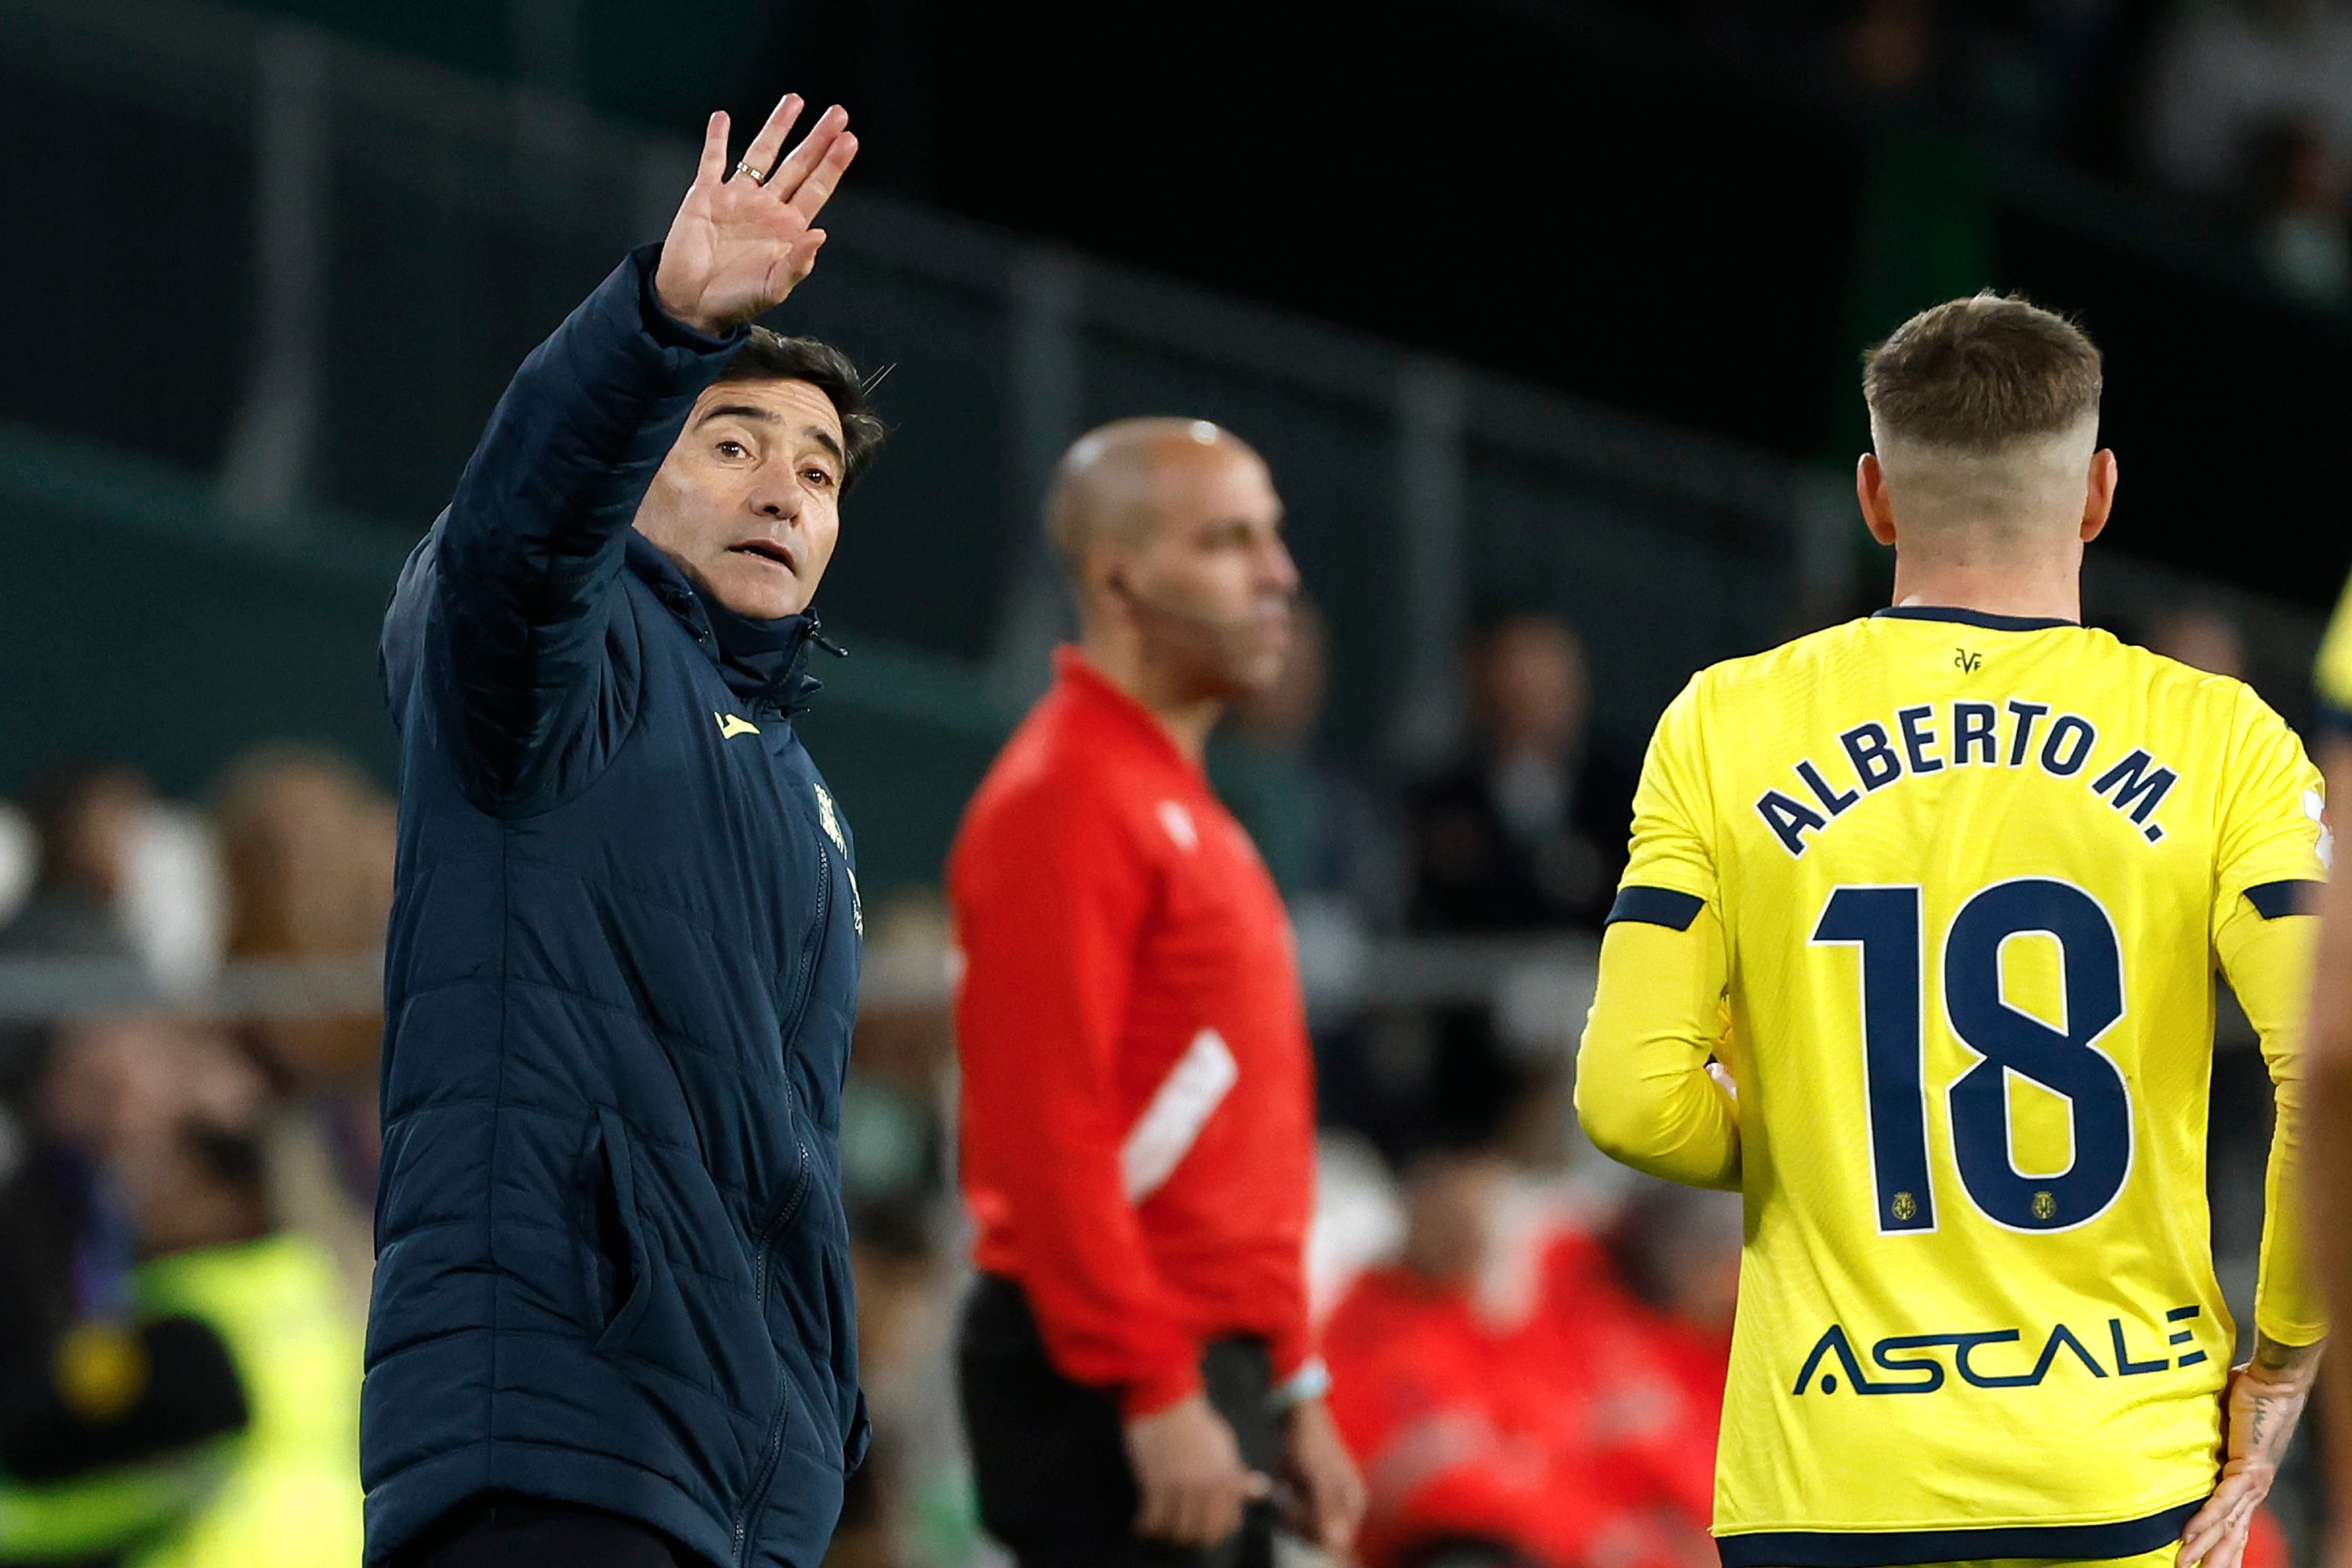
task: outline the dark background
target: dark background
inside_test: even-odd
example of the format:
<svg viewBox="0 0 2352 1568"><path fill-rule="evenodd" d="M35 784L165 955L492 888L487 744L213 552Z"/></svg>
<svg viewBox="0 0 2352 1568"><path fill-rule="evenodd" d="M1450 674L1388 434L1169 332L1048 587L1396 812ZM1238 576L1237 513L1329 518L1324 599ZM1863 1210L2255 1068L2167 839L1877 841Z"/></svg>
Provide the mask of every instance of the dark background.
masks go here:
<svg viewBox="0 0 2352 1568"><path fill-rule="evenodd" d="M1983 269L1954 287L2016 290L2080 318L2110 356L2107 428L2126 478L2111 546L2317 607L2331 602L2352 552L2332 460L2352 410L2344 326L2267 299L2226 249L2099 177L2126 164L2115 128L2137 90L2121 56L2156 8L2137 7L2108 60L2083 72L2073 126L2053 138L2066 172L1957 128L1958 118L1865 102L1835 83L1828 30L1849 7L1811 7L1823 37L1741 54L1742 33L1716 16L1499 3L1434 7L1370 0L1335 17L1217 0L1167 12L1034 1L982 7L894 0L805 7L775 41L761 76L848 101L872 136L859 175L957 211L1296 309L1791 458L1849 461L1861 444L1857 352L1931 298L1860 304L1873 174L1924 121L1980 183ZM2167 253L2134 242L2153 223Z"/></svg>
<svg viewBox="0 0 2352 1568"><path fill-rule="evenodd" d="M2352 553L2329 461L2349 414L2344 321L2269 298L2222 226L2133 190L2126 131L2141 89L2137 61L2164 7L2120 4L2097 47L2064 63L2062 100L2021 136L1982 110L2000 41L2035 8L2023 3L1943 8L1936 59L1916 89L1893 97L1855 89L1839 62L1853 5L1566 4L1523 0L1286 7L1205 0L1178 9L1058 1L843 0L699 5L691 26L598 0L566 81L600 110L688 130L714 100L754 122L782 86L850 104L866 141L856 179L965 216L1341 323L1790 458L1848 461L1863 437L1854 356L1911 310L1967 288L2016 290L2079 317L2111 356L2108 431L2126 474L2113 547L2315 607L2328 603ZM383 8L348 0L280 0L277 8L479 70L529 79L539 68L499 11L446 1ZM1918 220L1966 228L1959 258L1891 259L1881 238L1890 214Z"/></svg>

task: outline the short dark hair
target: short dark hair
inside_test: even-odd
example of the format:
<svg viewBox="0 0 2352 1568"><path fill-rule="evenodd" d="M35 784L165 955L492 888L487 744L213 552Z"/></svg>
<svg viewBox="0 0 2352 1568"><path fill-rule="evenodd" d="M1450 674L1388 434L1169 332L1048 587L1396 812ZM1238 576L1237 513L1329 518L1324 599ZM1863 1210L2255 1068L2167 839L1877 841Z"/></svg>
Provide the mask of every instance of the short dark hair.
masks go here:
<svg viewBox="0 0 2352 1568"><path fill-rule="evenodd" d="M746 342L730 355L718 377L718 383L792 379L807 383L826 395L841 422L845 440L843 489L845 494L868 468L887 437L887 427L871 408L866 384L846 354L832 345L809 337L788 337L754 324Z"/></svg>
<svg viewBox="0 0 2352 1568"><path fill-rule="evenodd" d="M2103 387L2102 354L2079 326L2016 295L1983 293L1936 306L1911 318L1864 357L1864 390L1874 424L1885 436L1990 455L2012 444L2066 432L2098 411Z"/></svg>

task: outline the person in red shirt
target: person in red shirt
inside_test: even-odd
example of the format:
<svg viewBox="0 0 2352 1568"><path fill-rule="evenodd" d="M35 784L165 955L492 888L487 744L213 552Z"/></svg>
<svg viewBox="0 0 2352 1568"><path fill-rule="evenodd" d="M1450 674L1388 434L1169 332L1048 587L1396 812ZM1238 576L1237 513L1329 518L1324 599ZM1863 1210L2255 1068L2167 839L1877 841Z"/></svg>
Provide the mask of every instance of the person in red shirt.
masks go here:
<svg viewBox="0 0 2352 1568"><path fill-rule="evenodd" d="M1372 1502L1357 1547L1366 1568L1522 1564L1533 1568L1711 1568L1714 1464L1740 1241L1738 1199L1657 1184L1642 1187L1602 1232L1563 1211L1533 1226L1502 1224L1509 1171L1498 1158L1475 1153L1425 1157L1408 1186L1409 1224L1402 1257L1357 1279L1330 1316L1324 1337L1335 1380L1334 1419L1366 1471ZM1536 1277L1526 1297L1495 1284L1526 1269Z"/></svg>
<svg viewBox="0 0 2352 1568"><path fill-rule="evenodd" d="M1057 679L1002 752L967 811L948 868L962 970L955 1012L961 1068L961 1172L981 1276L961 1325L958 1371L983 1523L1029 1568L1111 1568L1127 1563L1271 1564L1276 1502L1308 1537L1344 1550L1362 1510L1362 1490L1321 1397L1328 1381L1311 1342L1303 1258L1314 1184L1313 1085L1304 1011L1286 911L1255 847L1208 785L1201 754L1224 704L1276 679L1287 651L1297 577L1281 534L1283 509L1264 460L1230 433L1204 421L1142 418L1105 426L1077 441L1057 468L1046 510L1080 607L1081 643L1057 654Z"/></svg>

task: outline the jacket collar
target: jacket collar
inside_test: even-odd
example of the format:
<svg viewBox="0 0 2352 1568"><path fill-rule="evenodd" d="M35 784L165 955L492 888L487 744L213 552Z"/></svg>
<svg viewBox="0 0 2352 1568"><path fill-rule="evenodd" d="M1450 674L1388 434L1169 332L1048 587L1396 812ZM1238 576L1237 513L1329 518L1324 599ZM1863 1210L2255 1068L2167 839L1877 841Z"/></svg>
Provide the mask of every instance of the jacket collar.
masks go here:
<svg viewBox="0 0 2352 1568"><path fill-rule="evenodd" d="M649 541L632 530L625 545L627 567L645 581L716 667L731 692L751 704L771 703L788 716L807 710L823 684L806 671L811 648L821 646L839 655L843 650L822 636L820 621L813 613L760 621L738 615L699 590Z"/></svg>

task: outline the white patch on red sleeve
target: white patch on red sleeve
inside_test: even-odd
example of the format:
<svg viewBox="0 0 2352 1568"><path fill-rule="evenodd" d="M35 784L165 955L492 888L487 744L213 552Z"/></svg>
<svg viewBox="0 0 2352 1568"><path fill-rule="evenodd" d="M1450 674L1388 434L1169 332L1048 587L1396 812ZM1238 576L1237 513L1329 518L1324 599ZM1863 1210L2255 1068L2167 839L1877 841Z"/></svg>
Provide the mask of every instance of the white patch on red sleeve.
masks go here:
<svg viewBox="0 0 2352 1568"><path fill-rule="evenodd" d="M1179 847L1188 852L1198 850L1199 834L1192 816L1182 805L1173 799L1163 799L1157 807L1158 819L1171 839Z"/></svg>

